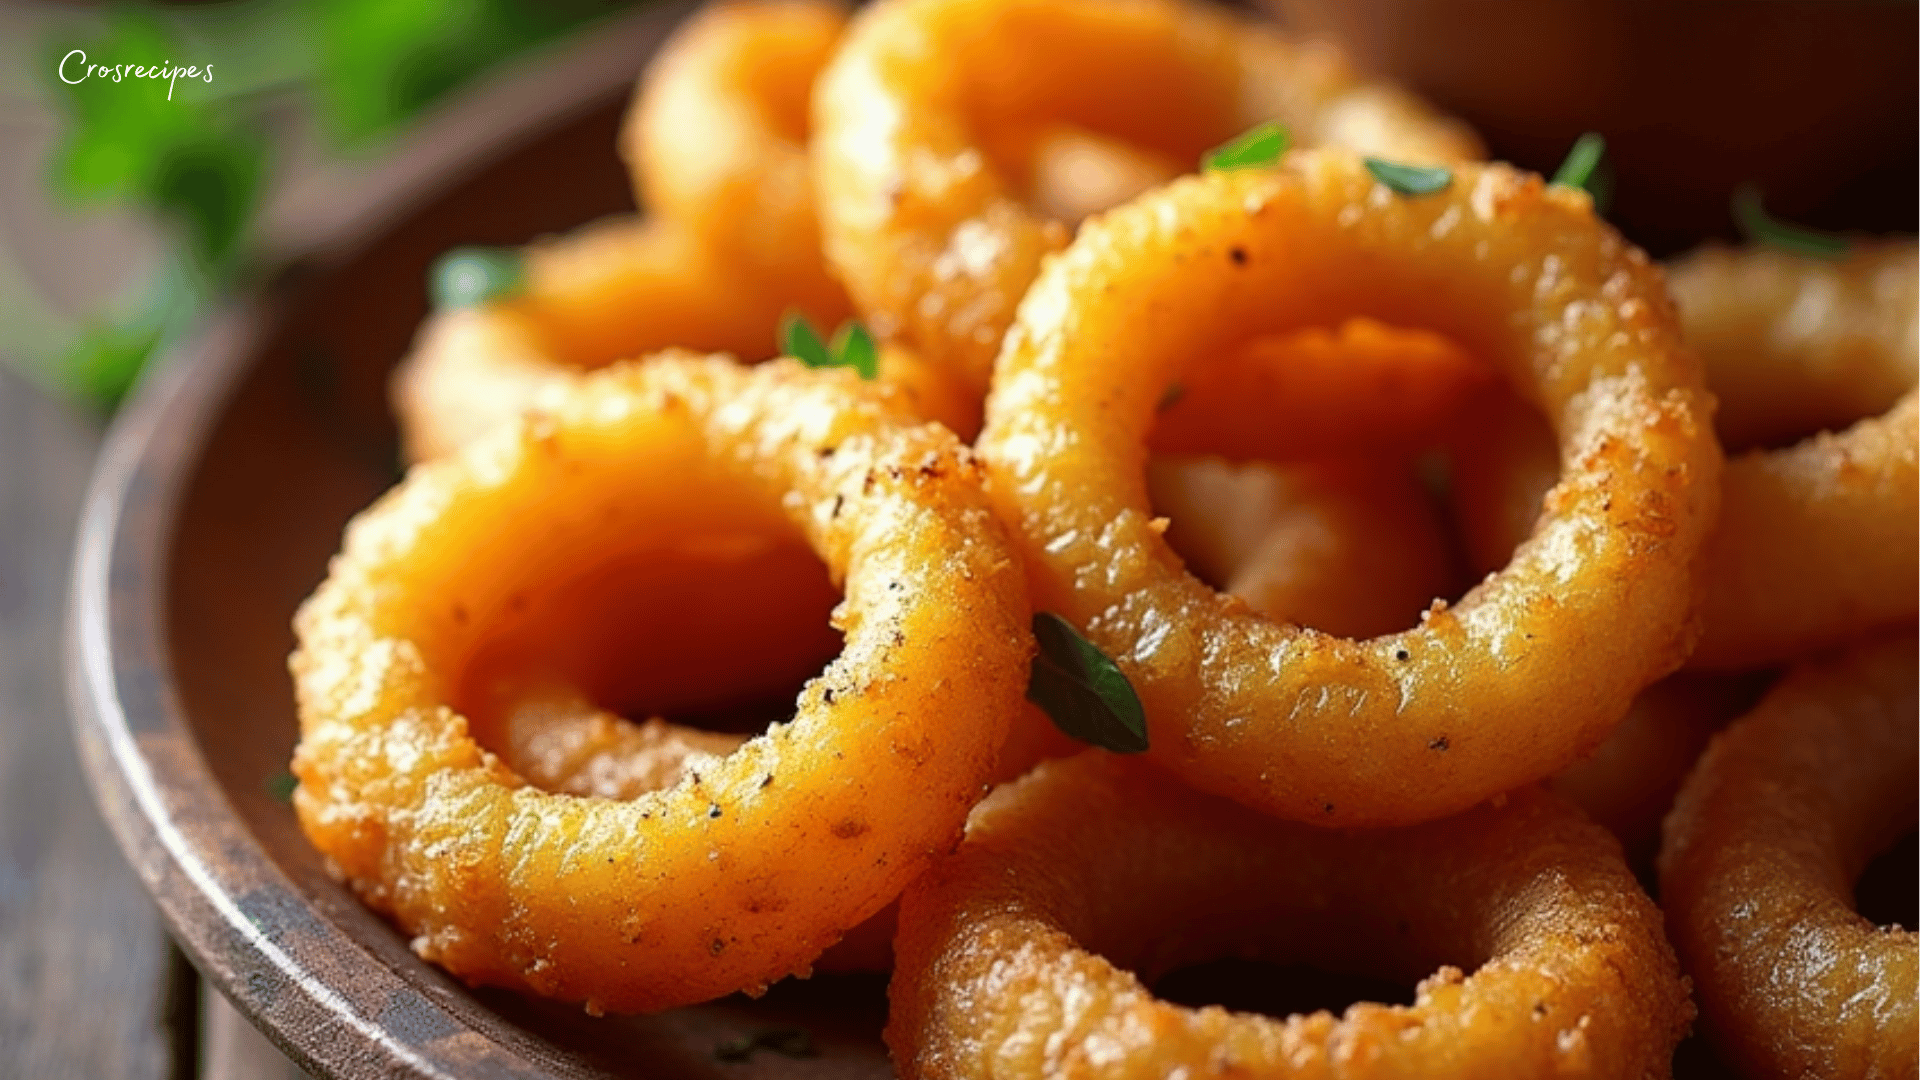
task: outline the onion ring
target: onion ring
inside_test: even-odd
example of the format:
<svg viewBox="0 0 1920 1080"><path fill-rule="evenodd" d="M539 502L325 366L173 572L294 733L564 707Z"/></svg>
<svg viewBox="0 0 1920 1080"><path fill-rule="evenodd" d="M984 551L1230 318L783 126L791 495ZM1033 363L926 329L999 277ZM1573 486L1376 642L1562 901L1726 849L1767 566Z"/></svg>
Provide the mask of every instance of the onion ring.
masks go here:
<svg viewBox="0 0 1920 1080"><path fill-rule="evenodd" d="M1859 243L1844 261L1808 258L1765 247L1733 249L1712 245L1689 254L1668 267L1669 288L1680 307L1688 343L1703 356L1709 385L1720 402L1714 424L1730 450L1776 444L1885 412L1920 379L1920 248L1911 240Z"/></svg>
<svg viewBox="0 0 1920 1080"><path fill-rule="evenodd" d="M833 326L852 311L844 289L826 272L807 159L808 106L813 84L838 42L846 20L844 7L820 0L755 0L709 4L684 22L662 46L640 81L620 137L620 150L628 165L639 205L689 231L749 285L811 313L820 325Z"/></svg>
<svg viewBox="0 0 1920 1080"><path fill-rule="evenodd" d="M746 370L724 359L665 356L595 374L576 393L456 456L426 465L354 522L328 578L295 618L300 645L292 660L302 723L294 804L307 834L363 898L414 935L415 950L470 982L522 988L599 1010L646 1011L695 1002L799 973L849 928L880 910L959 830L1022 703L1032 646L1019 572L980 492L968 453L938 425L907 426L899 398L846 372L808 372L788 361ZM672 788L626 802L537 792L476 744L446 696L490 628L526 610L529 597L563 579L698 537L804 538L843 585L844 652L801 692L796 717ZM935 715L967 715L968 724L929 723Z"/></svg>
<svg viewBox="0 0 1920 1080"><path fill-rule="evenodd" d="M1779 450L1754 449L1729 458L1723 476L1720 521L1701 561L1703 634L1689 666L1722 671L1752 670L1837 646L1855 637L1914 620L1920 609L1920 404L1910 383L1890 409L1833 433L1821 433ZM1837 403L1882 399L1889 385L1912 376L1913 297L1877 314L1861 293L1880 297L1885 279L1920 274L1888 254L1903 247L1894 244L1836 268L1763 250L1695 255L1685 264L1688 293L1714 301L1681 311L1690 343L1698 330L1711 377L1731 377L1746 413L1735 412L1735 431L1787 430L1830 417ZM1468 414L1455 456L1459 514L1470 554L1480 568L1496 565L1531 526L1557 468L1550 437L1536 418L1510 401L1489 400ZM1731 281L1753 289L1742 306L1730 300ZM1870 369L1882 372L1852 388L1841 385ZM1747 320L1744 330L1733 328L1736 305ZM1729 376L1751 357L1753 373ZM1869 346L1867 331L1889 335Z"/></svg>
<svg viewBox="0 0 1920 1080"><path fill-rule="evenodd" d="M512 420L544 394L563 393L589 371L665 347L722 351L753 359L771 356L785 302L729 287L726 270L684 231L656 222L625 218L607 221L526 249L527 285L520 295L468 308L438 312L428 318L392 379L391 394L408 459L419 462L439 457ZM936 369L904 348L881 346L878 379L903 388L915 413L967 432L977 430L978 404Z"/></svg>
<svg viewBox="0 0 1920 1080"><path fill-rule="evenodd" d="M579 372L675 344L754 357L770 355L780 309L728 287L723 271L690 235L669 225L627 217L604 220L563 238L534 244L525 250L525 288L517 295L468 308L437 312L423 324L412 349L393 376L392 398L409 458L418 461L440 456L519 414L543 388L566 383Z"/></svg>
<svg viewBox="0 0 1920 1080"><path fill-rule="evenodd" d="M887 1041L906 1080L1171 1076L1662 1076L1693 1012L1658 912L1628 872L1611 837L1564 803L1534 789L1517 792L1505 805L1407 829L1346 833L1279 822L1181 787L1132 761L1092 753L1053 763L997 791L975 810L960 849L907 889L902 905ZM1156 1000L1130 968L1150 978L1179 964L1221 955L1251 955L1420 981L1412 1007L1360 1003L1339 1017L1323 1012L1281 1020L1212 1008L1189 1009Z"/></svg>
<svg viewBox="0 0 1920 1080"><path fill-rule="evenodd" d="M1070 125L1123 140L1183 163L1261 121L1279 119L1303 142L1339 144L1409 160L1440 161L1478 157L1481 147L1470 133L1399 90L1362 81L1332 47L1295 43L1204 4L1171 0L882 0L861 11L815 89L812 153L827 258L876 334L911 346L983 393L1004 334L1043 257L1065 246L1069 231L1057 220L1040 216L1020 195L1021 149L1049 126Z"/></svg>
<svg viewBox="0 0 1920 1080"><path fill-rule="evenodd" d="M1204 580L1216 582L1261 615L1342 636L1369 637L1407 628L1434 599L1453 594L1451 553L1444 527L1410 470L1398 462L1358 459L1281 466L1260 462L1234 466L1218 460L1155 457L1148 465L1147 482L1153 506L1171 518L1166 538Z"/></svg>
<svg viewBox="0 0 1920 1080"><path fill-rule="evenodd" d="M1723 1055L1750 1076L1913 1077L1920 1066L1920 936L1910 929L1876 927L1853 910L1853 885L1867 861L1917 820L1917 756L1916 639L1910 634L1796 668L1753 711L1716 737L1683 788L1666 825L1659 875L1669 931L1697 990L1704 1027Z"/></svg>
<svg viewBox="0 0 1920 1080"><path fill-rule="evenodd" d="M754 361L776 353L778 323L787 310L799 310L817 326L832 327L849 315L850 301L825 270L808 179L803 129L808 91L845 18L839 8L806 0L773 0L712 6L677 29L640 85L620 141L652 219L619 218L526 249L526 286L518 296L430 317L394 378L392 395L407 454L416 461L437 457L514 418L544 390L569 385L581 372L669 347L728 352ZM906 387L918 416L943 421L967 439L978 431L978 395L964 393L936 368L901 347L882 345L879 378Z"/></svg>
<svg viewBox="0 0 1920 1080"><path fill-rule="evenodd" d="M1325 149L1292 153L1277 167L1187 178L1090 223L1030 290L999 362L980 446L994 500L1024 556L1037 607L1061 613L1122 666L1145 704L1156 759L1191 783L1283 817L1332 825L1405 824L1444 815L1559 770L1601 740L1639 690L1678 666L1690 648L1694 560L1714 517L1720 461L1698 368L1683 347L1656 267L1593 216L1586 195L1501 166L1457 166L1449 191L1415 199L1395 196L1350 153ZM1234 611L1184 568L1155 527L1143 480L1146 436L1164 390L1229 341L1357 316L1436 330L1492 364L1554 417L1570 468L1535 536L1452 610L1436 603L1416 630L1362 642L1328 637Z"/></svg>

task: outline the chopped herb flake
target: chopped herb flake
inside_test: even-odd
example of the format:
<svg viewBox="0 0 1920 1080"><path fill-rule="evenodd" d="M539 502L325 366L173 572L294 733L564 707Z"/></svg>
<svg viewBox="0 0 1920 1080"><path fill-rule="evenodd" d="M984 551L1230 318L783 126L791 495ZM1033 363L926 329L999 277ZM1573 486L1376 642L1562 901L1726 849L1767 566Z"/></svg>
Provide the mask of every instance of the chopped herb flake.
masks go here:
<svg viewBox="0 0 1920 1080"><path fill-rule="evenodd" d="M1603 136L1596 132L1589 131L1579 136L1561 165L1552 178L1554 184L1593 191L1591 184L1595 171L1605 152L1606 142Z"/></svg>
<svg viewBox="0 0 1920 1080"><path fill-rule="evenodd" d="M1049 612L1035 613L1032 626L1040 648L1033 661L1027 698L1043 709L1061 731L1075 739L1119 753L1142 753L1150 747L1142 702L1117 664L1060 616Z"/></svg>
<svg viewBox="0 0 1920 1080"><path fill-rule="evenodd" d="M1742 232L1750 242L1764 244L1793 254L1817 258L1836 259L1846 257L1851 246L1844 237L1779 221L1765 211L1759 189L1753 184L1743 184L1734 194L1732 205L1733 214Z"/></svg>
<svg viewBox="0 0 1920 1080"><path fill-rule="evenodd" d="M430 290L435 308L442 310L470 307L517 293L525 286L524 262L517 251L499 248L463 247L447 252L436 261L430 272Z"/></svg>
<svg viewBox="0 0 1920 1080"><path fill-rule="evenodd" d="M285 803L290 803L293 794L299 783L298 778L285 770L265 778L264 785L268 794L276 800Z"/></svg>
<svg viewBox="0 0 1920 1080"><path fill-rule="evenodd" d="M1291 140L1287 127L1269 121L1259 125L1204 155L1202 161L1202 171L1218 171L1269 166L1276 162L1286 151Z"/></svg>
<svg viewBox="0 0 1920 1080"><path fill-rule="evenodd" d="M1447 188L1452 182L1451 170L1444 167L1429 167L1401 164L1370 157L1364 159L1365 166L1375 179L1401 195L1418 196L1436 193Z"/></svg>
<svg viewBox="0 0 1920 1080"><path fill-rule="evenodd" d="M780 329L781 350L811 368L849 367L869 381L877 376L878 368L877 348L870 334L860 323L851 321L842 324L834 336L830 347L824 342L802 313L790 311L783 316Z"/></svg>
<svg viewBox="0 0 1920 1080"><path fill-rule="evenodd" d="M840 365L852 368L868 381L876 378L878 370L877 348L869 332L858 321L849 321L840 327L833 340L831 350Z"/></svg>

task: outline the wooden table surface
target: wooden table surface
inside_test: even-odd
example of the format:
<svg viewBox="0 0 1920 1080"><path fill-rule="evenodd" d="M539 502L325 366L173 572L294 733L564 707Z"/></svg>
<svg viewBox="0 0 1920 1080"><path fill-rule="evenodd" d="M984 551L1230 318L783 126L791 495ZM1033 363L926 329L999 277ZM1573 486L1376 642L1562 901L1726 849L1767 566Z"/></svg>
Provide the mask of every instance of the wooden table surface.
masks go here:
<svg viewBox="0 0 1920 1080"><path fill-rule="evenodd" d="M80 769L70 730L62 655L68 581L76 518L104 425L53 400L0 363L0 1075L30 1080L283 1080L303 1076L221 998L204 990L192 968L171 944L154 908L96 810Z"/></svg>

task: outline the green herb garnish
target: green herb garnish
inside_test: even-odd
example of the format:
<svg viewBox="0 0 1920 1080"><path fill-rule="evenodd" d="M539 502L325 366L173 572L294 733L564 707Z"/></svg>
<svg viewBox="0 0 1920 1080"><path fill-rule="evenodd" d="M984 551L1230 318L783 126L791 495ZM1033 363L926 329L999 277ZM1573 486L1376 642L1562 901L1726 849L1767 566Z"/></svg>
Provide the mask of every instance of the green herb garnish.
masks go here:
<svg viewBox="0 0 1920 1080"><path fill-rule="evenodd" d="M293 794L299 783L298 778L289 772L282 771L266 778L264 785L269 796L282 803L290 803Z"/></svg>
<svg viewBox="0 0 1920 1080"><path fill-rule="evenodd" d="M859 322L851 321L842 324L833 336L831 346L823 342L804 315L796 311L790 311L783 316L780 328L781 350L811 368L847 367L854 370L865 379L874 380L878 371L877 348L869 332Z"/></svg>
<svg viewBox="0 0 1920 1080"><path fill-rule="evenodd" d="M1131 684L1116 663L1060 616L1049 612L1035 613L1031 626L1040 647L1032 665L1027 698L1043 709L1062 732L1080 741L1120 753L1146 752L1149 742L1143 707Z"/></svg>
<svg viewBox="0 0 1920 1080"><path fill-rule="evenodd" d="M1186 397L1187 390L1184 384L1176 382L1169 385L1162 395L1156 405L1156 413L1163 413L1171 409Z"/></svg>
<svg viewBox="0 0 1920 1080"><path fill-rule="evenodd" d="M782 1028L762 1031L726 1040L716 1046L714 1052L716 1059L727 1062L740 1062L748 1060L756 1051L765 1050L793 1058L815 1058L819 1054L808 1031L800 1028Z"/></svg>
<svg viewBox="0 0 1920 1080"><path fill-rule="evenodd" d="M1747 241L1774 247L1793 254L1818 258L1835 259L1846 257L1851 246L1844 237L1779 221L1765 211L1759 189L1751 183L1742 185L1735 191L1732 202L1733 215Z"/></svg>
<svg viewBox="0 0 1920 1080"><path fill-rule="evenodd" d="M1290 134L1285 126L1270 121L1259 125L1202 156L1202 171L1218 171L1269 166L1284 154L1290 143Z"/></svg>
<svg viewBox="0 0 1920 1080"><path fill-rule="evenodd" d="M1376 180L1402 195L1417 196L1432 194L1444 190L1452 183L1452 171L1445 167L1428 167L1402 164L1369 157L1364 159L1365 166Z"/></svg>
<svg viewBox="0 0 1920 1080"><path fill-rule="evenodd" d="M1550 183L1586 190L1593 192L1592 183L1595 171L1605 152L1606 142L1603 136L1596 132L1589 131L1579 136L1553 177Z"/></svg>
<svg viewBox="0 0 1920 1080"><path fill-rule="evenodd" d="M525 285L524 261L517 251L502 248L462 247L445 253L434 264L430 272L430 290L435 308L442 310L469 307L518 293Z"/></svg>

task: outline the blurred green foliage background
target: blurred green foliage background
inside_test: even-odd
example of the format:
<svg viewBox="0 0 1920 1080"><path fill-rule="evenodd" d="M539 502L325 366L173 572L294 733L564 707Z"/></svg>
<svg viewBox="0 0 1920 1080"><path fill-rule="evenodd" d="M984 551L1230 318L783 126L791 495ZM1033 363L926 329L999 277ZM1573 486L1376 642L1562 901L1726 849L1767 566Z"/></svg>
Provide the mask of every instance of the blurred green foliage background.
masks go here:
<svg viewBox="0 0 1920 1080"><path fill-rule="evenodd" d="M64 132L50 162L50 186L70 207L132 206L154 214L167 227L170 251L151 281L120 309L99 312L78 327L58 359L33 373L59 391L109 409L126 391L149 358L189 329L206 304L262 271L250 261L249 232L283 147L274 119L292 97L315 116L334 154L371 154L420 113L492 66L629 5L626 0L240 0L228 3L185 5L142 4L110 7L84 20L65 22L44 41L36 66L64 116ZM81 70L70 65L61 79L61 60L77 49L93 64L214 65L213 79L71 79Z"/></svg>

